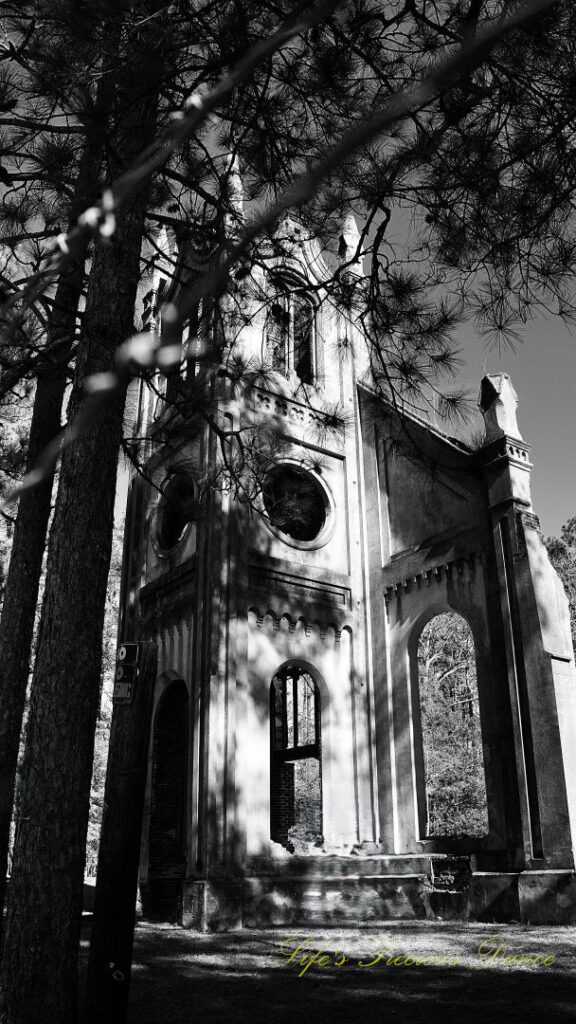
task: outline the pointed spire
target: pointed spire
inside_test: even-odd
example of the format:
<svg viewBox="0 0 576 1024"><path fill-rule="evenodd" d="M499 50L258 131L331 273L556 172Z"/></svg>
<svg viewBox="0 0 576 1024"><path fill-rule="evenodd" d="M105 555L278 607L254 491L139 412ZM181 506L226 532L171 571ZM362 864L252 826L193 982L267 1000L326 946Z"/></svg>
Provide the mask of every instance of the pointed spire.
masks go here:
<svg viewBox="0 0 576 1024"><path fill-rule="evenodd" d="M225 196L227 200L226 222L227 234L234 234L244 222L244 191L239 162L237 154L227 154L225 162L225 170L221 180L223 185Z"/></svg>
<svg viewBox="0 0 576 1024"><path fill-rule="evenodd" d="M157 258L161 259L163 255L167 257L170 253L170 245L166 225L162 225L156 241L157 253L158 254Z"/></svg>
<svg viewBox="0 0 576 1024"><path fill-rule="evenodd" d="M504 435L515 439L522 440L517 421L516 414L518 399L509 375L505 373L485 375L482 380L478 403L485 420L487 443Z"/></svg>
<svg viewBox="0 0 576 1024"><path fill-rule="evenodd" d="M361 236L354 214L349 210L345 215L343 221L339 241L338 253L343 263L350 263L346 270L357 275L362 275L362 262L360 258L356 256L360 244Z"/></svg>
<svg viewBox="0 0 576 1024"><path fill-rule="evenodd" d="M161 288L160 283L162 280L167 281L171 280L173 271L174 237L172 231L168 230L166 225L162 225L155 242L155 251L152 276L154 292L158 292Z"/></svg>

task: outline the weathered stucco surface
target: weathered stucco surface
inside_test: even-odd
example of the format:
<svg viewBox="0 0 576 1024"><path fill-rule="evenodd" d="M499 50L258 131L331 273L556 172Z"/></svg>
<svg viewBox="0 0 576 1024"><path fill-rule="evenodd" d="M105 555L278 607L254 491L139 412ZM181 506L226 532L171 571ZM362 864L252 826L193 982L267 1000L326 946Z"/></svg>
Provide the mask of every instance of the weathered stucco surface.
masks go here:
<svg viewBox="0 0 576 1024"><path fill-rule="evenodd" d="M221 410L236 418L272 416L286 439L279 460L309 469L326 498L326 522L319 543L297 543L223 492L213 492L172 552L160 551L155 535L159 499L153 488L134 482L129 498L124 583L124 639L157 638L161 653L154 716L162 696L179 679L187 688L188 739L182 872L174 864L151 865L149 857L157 767L151 750L141 868L144 907L148 912L175 914L188 926L211 928L263 923L373 921L394 917L471 916L481 919L576 920L573 848L576 825L576 763L575 676L565 595L547 557L531 502L529 448L518 431L515 393L506 374L483 379L480 400L486 423L486 444L474 452L410 416L401 416L363 385L364 341L355 321L324 298L315 313L316 383L303 390L295 375L272 375L271 383L233 401L223 395ZM421 630L432 617L450 610L463 615L474 637L490 831L480 839L429 839L425 833L425 798L416 650ZM322 842L292 850L270 838L271 766L270 686L275 674L288 665L309 673L317 686L322 797ZM174 470L200 478L218 455L208 430L165 448L156 446L148 470L159 487ZM261 359L266 340L262 304L255 302L236 340L246 354ZM289 270L313 277L322 257L310 241L294 250ZM162 418L157 401L141 408L146 427ZM323 412L336 399L345 415L338 429Z"/></svg>

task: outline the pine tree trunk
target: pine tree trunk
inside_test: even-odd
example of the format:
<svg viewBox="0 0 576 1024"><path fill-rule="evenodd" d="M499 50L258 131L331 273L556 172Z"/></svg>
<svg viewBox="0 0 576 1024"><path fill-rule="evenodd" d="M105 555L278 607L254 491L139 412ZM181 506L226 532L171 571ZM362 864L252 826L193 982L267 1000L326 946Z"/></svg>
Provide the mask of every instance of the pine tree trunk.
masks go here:
<svg viewBox="0 0 576 1024"><path fill-rule="evenodd" d="M95 1024L110 1022L125 1024L131 974L140 848L154 688L157 675L157 651L155 643L142 643L140 647L138 675L133 684L133 693L129 703L115 703L111 727L98 866L86 987L86 1021Z"/></svg>
<svg viewBox="0 0 576 1024"><path fill-rule="evenodd" d="M46 584L32 688L23 772L19 825L15 846L0 983L2 1024L72 1024L76 1019L77 965L94 738L99 706L102 634L111 547L118 450L121 438L124 396L117 396L96 428L65 451L62 459L57 501L49 544ZM143 194L117 218L116 231L109 242L98 242L91 269L71 407L76 408L85 376L112 369L116 347L131 333L139 274L139 260L146 200ZM138 51L123 63L127 74L117 93L121 106L112 150L121 162L129 165L154 135L161 58L158 26L151 23L151 32L137 37ZM134 93L142 94L138 106L134 102Z"/></svg>
<svg viewBox="0 0 576 1024"><path fill-rule="evenodd" d="M0 632L0 935L2 930L10 831L20 737L24 710L34 624L51 498L52 482L51 478L21 499L16 522L7 577ZM39 379L37 384L29 439L28 458L29 465L59 430L66 375L65 367L58 372Z"/></svg>
<svg viewBox="0 0 576 1024"><path fill-rule="evenodd" d="M53 478L52 474L42 485L22 496L19 503L6 583L0 629L0 942L2 933L10 828L14 798L18 754L30 664L31 648L47 529L50 513ZM73 263L63 271L57 286L45 344L50 353L48 365L38 372L28 446L26 469L31 469L44 449L60 430L63 401L68 378L68 366L75 337L78 309L84 281L86 244ZM69 212L70 226L75 225L78 217L95 198L103 148L101 131L89 132L79 164L74 196ZM105 80L99 87L94 109L104 119L110 98Z"/></svg>
<svg viewBox="0 0 576 1024"><path fill-rule="evenodd" d="M62 461L58 497L50 540L45 594L31 695L17 837L15 845L2 966L3 1009L10 1024L43 1024L73 1021L76 992L76 964L82 906L83 877L94 737L99 703L102 632L111 543L118 449L121 436L123 402L119 396L96 431L67 451ZM126 288L128 276L137 278L141 218L132 212L133 231L122 225L126 249L116 239L110 248L101 245L94 261L90 308L85 311L91 358L85 360L84 373L110 369L110 344L124 339L131 325L135 290ZM131 256L137 270L127 267ZM123 288L115 287L123 277Z"/></svg>

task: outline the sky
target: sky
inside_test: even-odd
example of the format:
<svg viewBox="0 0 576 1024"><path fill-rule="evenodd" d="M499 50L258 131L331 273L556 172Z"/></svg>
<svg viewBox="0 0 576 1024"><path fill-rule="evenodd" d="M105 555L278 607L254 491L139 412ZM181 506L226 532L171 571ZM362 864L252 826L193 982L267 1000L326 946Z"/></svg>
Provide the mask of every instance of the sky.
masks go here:
<svg viewBox="0 0 576 1024"><path fill-rule="evenodd" d="M543 311L534 315L525 325L513 324L521 340L498 347L477 334L471 321L458 328L452 337L464 361L454 381L447 380L444 388L463 387L476 404L482 377L487 373L505 372L509 374L518 397L517 420L523 440L531 447L533 509L539 517L544 536L558 536L562 525L576 513L576 324L571 329L557 316ZM389 238L391 246L407 262L415 244L410 210L394 209ZM473 420L460 425L438 421L437 426L442 431L468 440L474 427L482 428L482 417L478 409Z"/></svg>
<svg viewBox="0 0 576 1024"><path fill-rule="evenodd" d="M498 349L487 345L484 339L475 335L471 327L464 329L459 338L465 363L458 380L476 397L483 373L508 372L519 399L517 412L518 424L524 441L532 446L532 496L535 513L539 516L544 536L557 536L563 523L576 514L576 329L571 333L559 317L541 315L533 318L521 332L522 341L511 348Z"/></svg>

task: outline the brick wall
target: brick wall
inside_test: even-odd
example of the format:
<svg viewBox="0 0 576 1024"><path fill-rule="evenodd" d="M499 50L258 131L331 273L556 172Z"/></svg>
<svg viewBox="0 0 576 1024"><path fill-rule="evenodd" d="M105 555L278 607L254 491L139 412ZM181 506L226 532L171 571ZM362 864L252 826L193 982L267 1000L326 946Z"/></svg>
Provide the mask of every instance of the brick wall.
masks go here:
<svg viewBox="0 0 576 1024"><path fill-rule="evenodd" d="M295 824L295 804L294 763L288 762L280 766L272 768L271 777L271 798L270 802L271 814L271 838L275 841L283 844L287 843L289 829Z"/></svg>
<svg viewBox="0 0 576 1024"><path fill-rule="evenodd" d="M280 766L271 768L271 839L286 846L297 840L304 842L315 842L322 834L322 802L320 762L317 758L312 757L292 762L288 761Z"/></svg>

